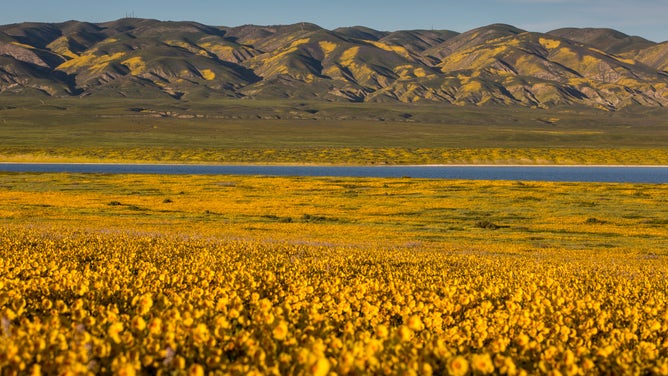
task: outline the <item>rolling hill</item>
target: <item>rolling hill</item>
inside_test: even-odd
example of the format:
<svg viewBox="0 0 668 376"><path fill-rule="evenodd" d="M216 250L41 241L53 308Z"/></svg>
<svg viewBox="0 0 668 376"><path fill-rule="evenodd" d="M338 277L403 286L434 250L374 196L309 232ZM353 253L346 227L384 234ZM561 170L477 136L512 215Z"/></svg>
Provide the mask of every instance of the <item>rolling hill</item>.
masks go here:
<svg viewBox="0 0 668 376"><path fill-rule="evenodd" d="M171 22L146 19L127 18L99 24L74 21L62 23L26 23L0 26L0 97L19 96L166 98L195 100L205 98L309 99L326 101L367 102L444 103L455 105L496 105L546 108L575 105L614 110L630 106L668 107L668 42L657 43L609 29L560 29L544 33L526 31L509 25L495 24L460 33L444 30L379 31L360 26L328 30L307 22L293 25L218 27L191 22Z"/></svg>

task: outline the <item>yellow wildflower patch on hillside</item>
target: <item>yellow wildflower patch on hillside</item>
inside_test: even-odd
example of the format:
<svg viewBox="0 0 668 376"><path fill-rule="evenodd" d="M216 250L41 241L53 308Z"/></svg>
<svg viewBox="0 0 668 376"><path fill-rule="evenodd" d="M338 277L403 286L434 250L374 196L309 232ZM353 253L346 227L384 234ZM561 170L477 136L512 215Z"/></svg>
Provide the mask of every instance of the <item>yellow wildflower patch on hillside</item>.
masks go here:
<svg viewBox="0 0 668 376"><path fill-rule="evenodd" d="M594 47L588 47L589 50L595 53L607 56L611 56L606 52L604 51Z"/></svg>
<svg viewBox="0 0 668 376"><path fill-rule="evenodd" d="M591 69L603 62L602 60L596 57L588 55L586 55L582 57L581 62L585 69Z"/></svg>
<svg viewBox="0 0 668 376"><path fill-rule="evenodd" d="M29 45L14 41L13 40L10 44L21 47L27 49L34 49L34 47L30 45Z"/></svg>
<svg viewBox="0 0 668 376"><path fill-rule="evenodd" d="M557 50L555 54L550 58L553 60L559 62L564 62L569 63L564 65L571 64L579 58L579 55L573 50L567 47L562 47Z"/></svg>
<svg viewBox="0 0 668 376"><path fill-rule="evenodd" d="M215 79L216 75L212 70L208 69L202 69L204 70L200 70L200 73L205 80L210 81Z"/></svg>
<svg viewBox="0 0 668 376"><path fill-rule="evenodd" d="M359 53L360 46L355 46L344 51L339 60L340 64L348 68L350 72L354 75L355 79L360 82L364 82L368 80L379 80L375 82L372 84L377 85L380 81L384 83L385 77L378 76L375 71L365 64L358 64L355 59Z"/></svg>
<svg viewBox="0 0 668 376"><path fill-rule="evenodd" d="M320 40L319 45L325 55L325 58L332 52L336 49L338 45L335 43L327 41L321 41Z"/></svg>
<svg viewBox="0 0 668 376"><path fill-rule="evenodd" d="M462 85L461 88L462 92L473 93L478 92L482 89L482 85L479 81L475 80L470 80Z"/></svg>
<svg viewBox="0 0 668 376"><path fill-rule="evenodd" d="M481 49L477 47L469 49L447 56L443 61L440 69L444 72L461 69L479 69L494 63L496 60L497 56L504 54L509 48L507 45L501 45L491 49Z"/></svg>
<svg viewBox="0 0 668 376"><path fill-rule="evenodd" d="M410 74L414 67L409 64L405 64L407 65L401 65L397 66L394 68L394 72L398 74L401 78L410 78L411 74Z"/></svg>
<svg viewBox="0 0 668 376"><path fill-rule="evenodd" d="M543 38L539 38L539 43L545 48L549 50L558 48L561 44L562 43L558 40Z"/></svg>
<svg viewBox="0 0 668 376"><path fill-rule="evenodd" d="M398 54L403 57L408 58L410 58L410 55L408 51L404 47L400 46L389 45L378 41L366 40L364 41L386 51L393 52Z"/></svg>
<svg viewBox="0 0 668 376"><path fill-rule="evenodd" d="M322 73L327 76L334 77L338 77L336 78L342 77L342 73L340 68L336 65L331 65L333 66L325 67L322 72Z"/></svg>
<svg viewBox="0 0 668 376"><path fill-rule="evenodd" d="M191 50L193 47L193 45L184 41L178 40L165 40L164 43L165 44L169 46L184 48L184 49Z"/></svg>
<svg viewBox="0 0 668 376"><path fill-rule="evenodd" d="M130 69L130 73L133 75L137 75L142 73L146 68L145 62L143 60L140 56L136 56L126 60L121 63Z"/></svg>
<svg viewBox="0 0 668 376"><path fill-rule="evenodd" d="M199 45L204 49L209 50L213 52L222 52L226 53L231 52L235 49L233 47L226 45L217 44L217 43L206 42Z"/></svg>
<svg viewBox="0 0 668 376"><path fill-rule="evenodd" d="M570 78L568 81L569 85L579 86L584 85L589 86L593 85L593 83L590 78L581 77L583 78L577 77L573 78Z"/></svg>
<svg viewBox="0 0 668 376"><path fill-rule="evenodd" d="M266 64L277 62L285 56L294 52L297 51L298 47L301 45L309 42L309 38L303 38L292 42L289 46L273 56L270 57L263 60L263 63ZM273 68L276 69L283 69L278 67ZM285 67L286 72L288 67Z"/></svg>
<svg viewBox="0 0 668 376"><path fill-rule="evenodd" d="M620 78L616 83L616 84L631 87L641 87L644 83L639 80L632 78Z"/></svg>
<svg viewBox="0 0 668 376"><path fill-rule="evenodd" d="M635 65L637 62L635 60L628 58L615 57L615 59L623 63L624 63L631 65Z"/></svg>
<svg viewBox="0 0 668 376"><path fill-rule="evenodd" d="M57 69L61 69L65 70L69 69L86 68L93 72L102 70L108 66L112 62L121 58L125 55L123 52L118 52L111 55L103 55L99 56L92 52L91 52L67 61L61 64Z"/></svg>
<svg viewBox="0 0 668 376"><path fill-rule="evenodd" d="M535 75L545 72L546 68L543 60L533 55L528 54L519 57L513 67L522 75Z"/></svg>
<svg viewBox="0 0 668 376"><path fill-rule="evenodd" d="M394 67L394 72L398 74L401 79L409 79L425 77L428 75L424 68L420 67L416 67L407 63L406 65L402 65Z"/></svg>
<svg viewBox="0 0 668 376"><path fill-rule="evenodd" d="M62 56L69 58L75 58L79 56L69 49L69 41L66 36L62 36L47 45L46 47Z"/></svg>
<svg viewBox="0 0 668 376"><path fill-rule="evenodd" d="M308 43L311 40L308 38L302 38L292 42L288 48L288 49L295 48L301 45Z"/></svg>
<svg viewBox="0 0 668 376"><path fill-rule="evenodd" d="M424 77L428 75L424 69L425 68L418 67L413 72L413 74L417 77Z"/></svg>
<svg viewBox="0 0 668 376"><path fill-rule="evenodd" d="M445 72L449 71L451 67L455 67L464 59L470 55L473 51L468 50L462 53L454 53L450 55L443 59L442 67L442 71Z"/></svg>
<svg viewBox="0 0 668 376"><path fill-rule="evenodd" d="M344 51L340 57L340 61L343 66L348 65L352 63L354 58L358 55L360 46L355 46Z"/></svg>

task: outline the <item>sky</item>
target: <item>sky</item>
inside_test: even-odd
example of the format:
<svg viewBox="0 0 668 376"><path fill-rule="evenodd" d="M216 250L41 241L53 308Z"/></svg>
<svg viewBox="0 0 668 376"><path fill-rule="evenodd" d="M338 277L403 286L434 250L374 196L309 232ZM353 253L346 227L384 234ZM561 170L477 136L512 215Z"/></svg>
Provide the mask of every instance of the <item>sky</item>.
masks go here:
<svg viewBox="0 0 668 376"><path fill-rule="evenodd" d="M68 0L64 1L46 0L0 0L0 4L5 3L0 14L0 25L27 21L40 22L60 22L70 20L97 22L111 21L130 15L140 18L180 21L187 20L217 26L237 26L245 24L272 25L311 22L328 29L359 25L385 31L413 29L438 29L462 32L475 28L495 23L505 23L530 31L543 32L564 27L597 27L612 28L627 34L640 36L656 42L668 41L668 0L325 0L248 0L244 1L214 0L164 0L160 1L130 0Z"/></svg>

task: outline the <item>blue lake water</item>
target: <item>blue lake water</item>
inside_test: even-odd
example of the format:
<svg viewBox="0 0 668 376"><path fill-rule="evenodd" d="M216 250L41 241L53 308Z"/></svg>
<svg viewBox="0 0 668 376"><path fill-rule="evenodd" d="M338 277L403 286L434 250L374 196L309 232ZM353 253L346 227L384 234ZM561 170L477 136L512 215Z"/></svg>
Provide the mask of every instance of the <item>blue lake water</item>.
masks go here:
<svg viewBox="0 0 668 376"><path fill-rule="evenodd" d="M0 163L0 171L11 172L31 172L35 173L54 172L87 173L120 174L159 174L232 175L302 176L343 177L403 177L445 179L534 181L583 182L622 182L645 183L668 183L668 167L624 166L472 166L352 166L234 165L156 164L88 164L32 163Z"/></svg>

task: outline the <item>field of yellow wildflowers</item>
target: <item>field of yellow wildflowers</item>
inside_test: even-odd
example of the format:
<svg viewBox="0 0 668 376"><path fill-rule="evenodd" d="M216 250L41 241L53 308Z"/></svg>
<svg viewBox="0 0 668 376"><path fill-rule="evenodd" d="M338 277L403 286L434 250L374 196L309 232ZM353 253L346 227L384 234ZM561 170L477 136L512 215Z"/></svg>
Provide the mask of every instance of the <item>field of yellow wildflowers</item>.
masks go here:
<svg viewBox="0 0 668 376"><path fill-rule="evenodd" d="M24 162L53 162L60 163L73 162L82 163L119 162L142 163L150 162L193 163L249 163L272 164L300 164L304 163L342 165L362 165L377 164L386 165L427 164L463 164L584 165L662 165L668 158L668 150L664 148L579 148L575 147L547 148L526 147L520 148L506 148L490 147L486 148L424 147L338 147L316 146L255 147L251 148L237 147L221 148L129 147L30 147L10 148L0 145L0 158L5 161Z"/></svg>
<svg viewBox="0 0 668 376"><path fill-rule="evenodd" d="M0 174L0 368L2 374L376 374L555 374L668 374L668 205L665 185L446 181L414 179L294 178L219 176L171 176L47 174Z"/></svg>

